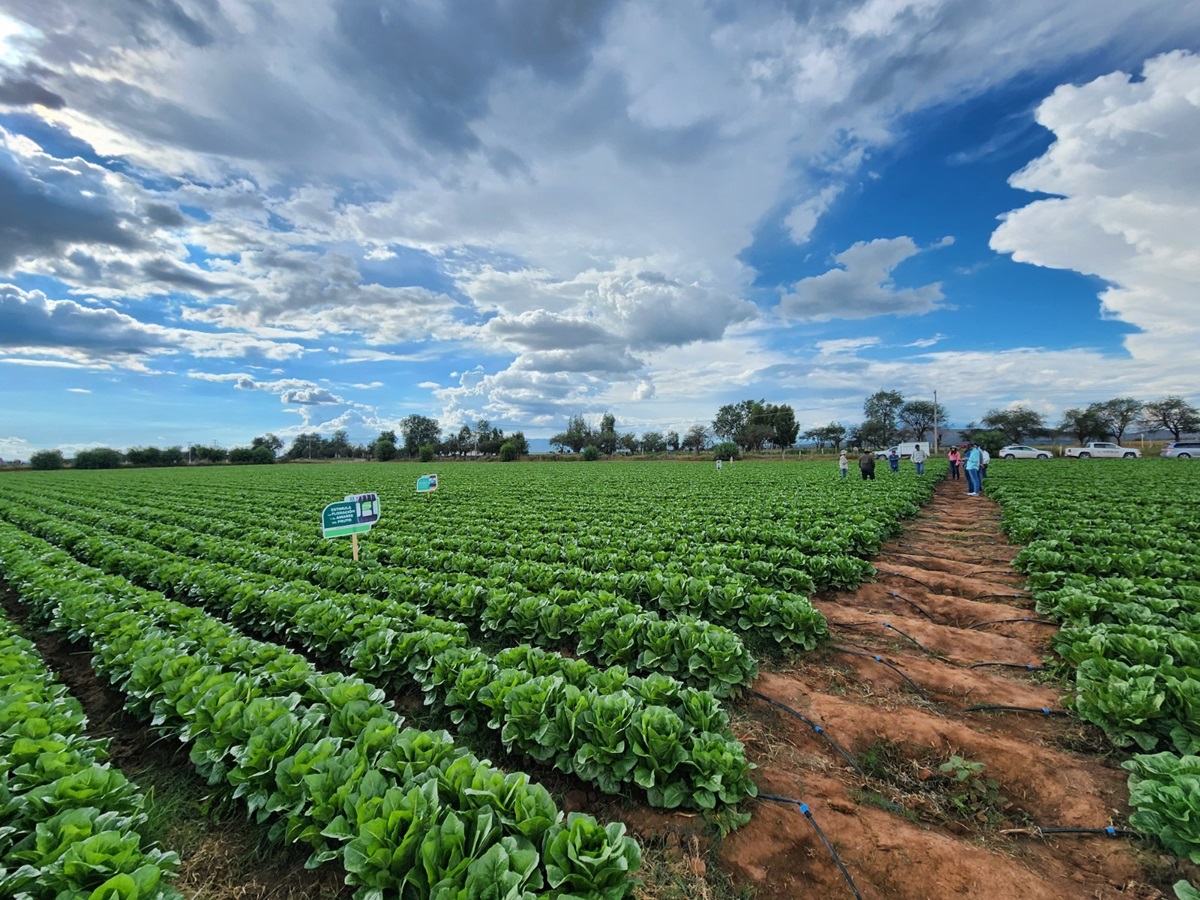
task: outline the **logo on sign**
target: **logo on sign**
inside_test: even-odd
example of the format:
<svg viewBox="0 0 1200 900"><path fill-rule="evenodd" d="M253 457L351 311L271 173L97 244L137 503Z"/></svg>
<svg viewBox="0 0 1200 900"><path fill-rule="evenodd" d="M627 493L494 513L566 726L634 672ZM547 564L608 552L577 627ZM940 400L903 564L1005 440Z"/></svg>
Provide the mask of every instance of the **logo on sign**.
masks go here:
<svg viewBox="0 0 1200 900"><path fill-rule="evenodd" d="M418 477L416 489L418 493L426 493L436 491L438 487L438 476L435 474L428 474Z"/></svg>

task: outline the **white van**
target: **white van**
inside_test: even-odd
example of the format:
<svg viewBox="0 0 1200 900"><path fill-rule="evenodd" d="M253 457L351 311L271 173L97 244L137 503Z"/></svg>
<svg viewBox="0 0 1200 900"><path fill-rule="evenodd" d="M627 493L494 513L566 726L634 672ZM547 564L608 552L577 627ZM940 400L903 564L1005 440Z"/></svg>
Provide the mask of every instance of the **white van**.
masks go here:
<svg viewBox="0 0 1200 900"><path fill-rule="evenodd" d="M909 458L918 447L922 449L928 458L931 453L931 444L927 441L917 441L915 442L902 442L886 450L876 451L875 456L879 458L885 458L889 456L894 449L901 458Z"/></svg>

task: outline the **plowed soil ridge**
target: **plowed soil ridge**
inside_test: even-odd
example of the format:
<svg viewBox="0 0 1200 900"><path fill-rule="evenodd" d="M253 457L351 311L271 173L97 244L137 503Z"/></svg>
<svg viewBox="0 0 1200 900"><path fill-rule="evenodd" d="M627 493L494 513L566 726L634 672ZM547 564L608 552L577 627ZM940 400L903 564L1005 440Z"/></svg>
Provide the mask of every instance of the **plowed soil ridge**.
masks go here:
<svg viewBox="0 0 1200 900"><path fill-rule="evenodd" d="M936 766L955 754L983 765L1004 801L990 811L953 808L955 816L928 816L919 804L909 813L892 807L876 770L861 778L801 720L766 704L746 700L737 716L749 756L757 763L760 791L801 800L831 840L863 898L1020 898L1038 900L1171 897L1177 862L1127 838L1043 835L1037 827L1119 828L1128 815L1126 777L1099 734L1070 715L1059 715L1064 688L1021 668L971 665L981 662L1041 666L1054 628L1041 623L1010 564L1019 551L1000 533L1000 508L986 497L967 497L962 480L940 483L933 500L875 560L877 580L851 592L830 593L814 600L830 622L834 645L863 655L832 649L805 658L793 668L763 672L754 689L810 718L860 761L887 756L899 779L944 785L943 800L954 788ZM722 863L759 898L852 897L851 891L814 829L794 806L757 800L751 823L735 832L721 846ZM974 705L1017 706L1034 711L963 711ZM893 670L871 658L878 654L920 687L920 694Z"/></svg>

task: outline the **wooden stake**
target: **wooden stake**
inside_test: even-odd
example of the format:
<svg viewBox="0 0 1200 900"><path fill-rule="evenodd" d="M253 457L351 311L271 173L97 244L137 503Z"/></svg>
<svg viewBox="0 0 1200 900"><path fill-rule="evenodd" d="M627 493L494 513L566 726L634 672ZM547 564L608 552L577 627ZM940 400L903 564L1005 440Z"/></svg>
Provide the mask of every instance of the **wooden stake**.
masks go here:
<svg viewBox="0 0 1200 900"><path fill-rule="evenodd" d="M352 545L353 559L356 563L359 559L359 555L358 536L357 533L352 534Z"/></svg>

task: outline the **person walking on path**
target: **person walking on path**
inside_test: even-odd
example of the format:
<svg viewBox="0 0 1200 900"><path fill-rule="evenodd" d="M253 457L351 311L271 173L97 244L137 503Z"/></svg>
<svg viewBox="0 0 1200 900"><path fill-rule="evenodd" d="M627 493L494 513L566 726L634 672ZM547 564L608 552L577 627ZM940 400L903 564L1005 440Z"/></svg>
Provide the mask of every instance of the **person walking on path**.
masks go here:
<svg viewBox="0 0 1200 900"><path fill-rule="evenodd" d="M960 466L961 456L958 447L952 447L948 454L948 458L950 469L951 480L960 480Z"/></svg>
<svg viewBox="0 0 1200 900"><path fill-rule="evenodd" d="M900 457L896 448L892 448L887 457L891 472L896 473L899 471L899 465Z"/></svg>
<svg viewBox="0 0 1200 900"><path fill-rule="evenodd" d="M859 458L859 466L863 480L875 480L875 459L873 454L867 450L863 450Z"/></svg>
<svg viewBox="0 0 1200 900"><path fill-rule="evenodd" d="M839 459L839 466L842 479L846 478L848 474L848 460L846 451L842 449Z"/></svg>
<svg viewBox="0 0 1200 900"><path fill-rule="evenodd" d="M924 464L927 458L926 454L921 444L917 443L910 458L915 466L917 475L923 475L924 469Z"/></svg>
<svg viewBox="0 0 1200 900"><path fill-rule="evenodd" d="M982 459L982 451L976 444L970 444L964 468L968 484L968 496L979 496L982 487L980 471Z"/></svg>

